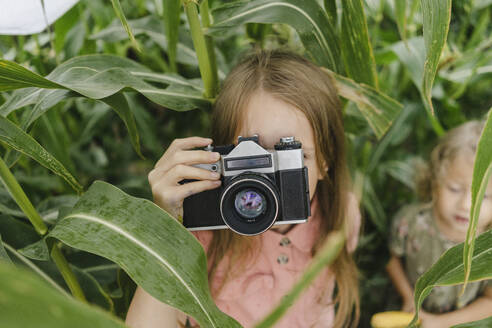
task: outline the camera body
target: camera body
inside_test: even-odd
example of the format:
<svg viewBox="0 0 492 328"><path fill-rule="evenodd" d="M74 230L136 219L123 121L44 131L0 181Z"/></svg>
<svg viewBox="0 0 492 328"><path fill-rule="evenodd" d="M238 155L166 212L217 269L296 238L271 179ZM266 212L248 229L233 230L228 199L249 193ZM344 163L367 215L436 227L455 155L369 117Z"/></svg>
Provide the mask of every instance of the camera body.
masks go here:
<svg viewBox="0 0 492 328"><path fill-rule="evenodd" d="M310 216L310 205L308 172L305 166L301 144L292 137L282 137L272 150L267 150L259 145L259 137L256 135L248 138L239 137L237 146L232 145L220 146L208 146L206 150L219 152L222 156L217 162L210 164L200 164L194 166L220 173L222 183L219 188L202 192L185 198L183 206L184 210L183 225L191 231L229 228L237 233L244 235L257 235L269 229L272 225L302 223Z"/></svg>

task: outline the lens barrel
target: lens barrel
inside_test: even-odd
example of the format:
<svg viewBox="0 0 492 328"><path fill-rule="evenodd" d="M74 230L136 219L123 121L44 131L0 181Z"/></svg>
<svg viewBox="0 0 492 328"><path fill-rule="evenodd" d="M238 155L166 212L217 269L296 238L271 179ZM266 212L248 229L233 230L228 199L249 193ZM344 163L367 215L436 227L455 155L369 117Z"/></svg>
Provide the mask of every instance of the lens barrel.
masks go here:
<svg viewBox="0 0 492 328"><path fill-rule="evenodd" d="M271 180L263 175L250 172L246 172L239 175L230 180L224 187L220 199L220 210L223 221L229 228L237 233L244 235L256 235L265 231L271 227L279 215L280 203L279 193L275 184L270 181Z"/></svg>

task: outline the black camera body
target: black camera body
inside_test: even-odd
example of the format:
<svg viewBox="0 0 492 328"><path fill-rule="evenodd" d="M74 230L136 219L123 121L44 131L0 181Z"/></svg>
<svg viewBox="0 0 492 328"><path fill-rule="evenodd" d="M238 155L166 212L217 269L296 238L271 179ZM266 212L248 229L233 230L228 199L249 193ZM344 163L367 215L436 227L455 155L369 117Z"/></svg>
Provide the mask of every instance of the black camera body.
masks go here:
<svg viewBox="0 0 492 328"><path fill-rule="evenodd" d="M301 144L292 137L284 137L275 145L274 150L267 150L259 145L258 135L248 138L239 137L237 146L232 145L222 146L208 146L206 150L219 152L222 156L216 163L194 165L198 167L220 173L222 182L221 186L213 190L205 191L185 198L183 206L184 208L183 225L191 231L229 228L239 234L246 235L257 235L267 230L273 225L301 223L306 222L310 214L309 182L307 169L304 165Z"/></svg>

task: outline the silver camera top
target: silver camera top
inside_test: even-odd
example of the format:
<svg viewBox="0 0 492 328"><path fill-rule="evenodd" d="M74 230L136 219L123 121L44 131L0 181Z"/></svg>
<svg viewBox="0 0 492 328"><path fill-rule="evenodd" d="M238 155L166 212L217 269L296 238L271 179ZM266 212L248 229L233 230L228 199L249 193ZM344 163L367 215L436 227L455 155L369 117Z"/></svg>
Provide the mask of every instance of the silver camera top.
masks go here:
<svg viewBox="0 0 492 328"><path fill-rule="evenodd" d="M238 139L238 144L227 154L222 155L218 162L210 164L199 164L194 166L217 172L224 176L234 176L244 172L269 173L274 173L279 170L302 169L304 166L303 157L303 153L300 142L296 141L293 136L282 137L273 149L268 150L259 145L259 138L257 134L253 136L245 138L240 136ZM208 151L213 151L214 147L210 145L204 149Z"/></svg>

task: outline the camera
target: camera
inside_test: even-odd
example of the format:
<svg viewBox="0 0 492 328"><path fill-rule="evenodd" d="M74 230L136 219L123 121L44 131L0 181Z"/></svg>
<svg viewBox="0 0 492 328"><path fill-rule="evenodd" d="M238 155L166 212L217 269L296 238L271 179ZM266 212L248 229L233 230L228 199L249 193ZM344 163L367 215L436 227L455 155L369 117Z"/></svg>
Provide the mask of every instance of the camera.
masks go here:
<svg viewBox="0 0 492 328"><path fill-rule="evenodd" d="M219 152L221 156L217 162L210 164L199 164L194 166L220 173L222 183L220 187L202 192L185 198L183 206L184 211L183 224L189 231L220 229L228 228L239 234L252 236L262 233L274 225L301 223L306 222L310 214L310 204L308 174L307 169L304 165L303 153L300 142L293 137L284 137L275 145L273 150L267 150L260 146L258 134L251 137L239 137L237 146L232 145L218 146L208 146L205 150ZM186 183L192 180L181 182Z"/></svg>

